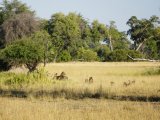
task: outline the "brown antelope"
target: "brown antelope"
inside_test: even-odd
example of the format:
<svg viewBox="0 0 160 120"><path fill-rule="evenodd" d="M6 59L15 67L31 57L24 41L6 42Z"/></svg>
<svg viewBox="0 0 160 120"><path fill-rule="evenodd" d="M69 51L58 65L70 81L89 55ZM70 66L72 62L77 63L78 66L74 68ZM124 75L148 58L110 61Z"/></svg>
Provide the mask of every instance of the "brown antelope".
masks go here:
<svg viewBox="0 0 160 120"><path fill-rule="evenodd" d="M93 83L93 77L89 77L89 83Z"/></svg>
<svg viewBox="0 0 160 120"><path fill-rule="evenodd" d="M126 87L130 85L131 83L129 80L128 82L124 82L123 85Z"/></svg>
<svg viewBox="0 0 160 120"><path fill-rule="evenodd" d="M53 78L53 79L60 80L68 80L68 77L67 77L65 72L62 72L59 76L56 72L55 74Z"/></svg>
<svg viewBox="0 0 160 120"><path fill-rule="evenodd" d="M85 79L85 83L88 83L88 79Z"/></svg>
<svg viewBox="0 0 160 120"><path fill-rule="evenodd" d="M133 84L135 84L135 80L134 80L130 82Z"/></svg>
<svg viewBox="0 0 160 120"><path fill-rule="evenodd" d="M93 77L89 77L88 80L86 77L85 82L86 83L93 83Z"/></svg>

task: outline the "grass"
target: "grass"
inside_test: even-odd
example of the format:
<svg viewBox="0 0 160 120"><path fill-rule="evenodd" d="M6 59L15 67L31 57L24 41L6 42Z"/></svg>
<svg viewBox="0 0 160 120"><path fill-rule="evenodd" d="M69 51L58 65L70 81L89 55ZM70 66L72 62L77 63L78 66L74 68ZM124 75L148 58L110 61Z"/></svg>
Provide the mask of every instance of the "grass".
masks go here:
<svg viewBox="0 0 160 120"><path fill-rule="evenodd" d="M81 100L77 100L53 99L40 100L30 99L4 98L0 98L0 106L4 109L0 109L0 120L76 120L128 120L159 120L160 118L160 104L156 103L131 102L127 101L123 102L107 100L101 99L102 100L88 99Z"/></svg>
<svg viewBox="0 0 160 120"><path fill-rule="evenodd" d="M10 96L22 96L20 95L12 95L12 93L20 93L17 91L22 91L22 93L25 93L25 96L40 97L50 96L54 98L61 97L69 99L97 98L101 98L129 100L137 100L148 101L146 100L155 101L160 101L160 75L152 71L152 69L159 70L158 67L160 63L119 63L100 63L94 62L96 63L57 63L47 64L45 71L41 68L38 74L37 72L27 75L25 74L26 70L20 71L20 68L12 70L6 73L0 73L1 79L0 86L2 93L6 93ZM51 79L55 73L59 74L63 71L66 73L69 79L69 80L60 81ZM85 79L90 77L92 76L94 80L93 84L85 83ZM134 83L131 83L127 86L124 85L125 82L128 83L134 81ZM153 72L148 74L148 70L149 71Z"/></svg>
<svg viewBox="0 0 160 120"><path fill-rule="evenodd" d="M159 69L160 63L148 62L143 62L127 63L123 62L119 63L97 63L99 62L91 63L76 63L55 63L47 64L45 69L40 69L40 71L29 74L27 74L27 70L23 68L15 68L8 72L0 72L0 120L45 120L43 119L52 120L118 120L160 120L160 80ZM56 73L60 74L63 70L70 80L53 80L53 75ZM85 79L93 76L93 83L86 83ZM128 86L124 85L124 83L129 84ZM38 68L42 68L41 65Z"/></svg>

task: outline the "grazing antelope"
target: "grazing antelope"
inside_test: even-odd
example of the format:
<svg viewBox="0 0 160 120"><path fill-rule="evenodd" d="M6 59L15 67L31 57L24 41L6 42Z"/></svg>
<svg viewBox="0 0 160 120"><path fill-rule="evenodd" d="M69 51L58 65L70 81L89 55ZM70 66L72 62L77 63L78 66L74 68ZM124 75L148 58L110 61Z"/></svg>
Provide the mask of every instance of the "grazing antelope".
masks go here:
<svg viewBox="0 0 160 120"><path fill-rule="evenodd" d="M57 79L58 74L56 72L53 77L53 79Z"/></svg>
<svg viewBox="0 0 160 120"><path fill-rule="evenodd" d="M89 83L93 83L93 77L89 77Z"/></svg>
<svg viewBox="0 0 160 120"><path fill-rule="evenodd" d="M88 79L85 79L85 83L88 83Z"/></svg>
<svg viewBox="0 0 160 120"><path fill-rule="evenodd" d="M62 72L59 76L56 72L55 74L53 78L53 79L60 80L68 80L68 77L67 77L65 72Z"/></svg>
<svg viewBox="0 0 160 120"><path fill-rule="evenodd" d="M93 77L89 77L88 80L86 77L85 82L86 83L93 83Z"/></svg>
<svg viewBox="0 0 160 120"><path fill-rule="evenodd" d="M131 83L129 80L128 82L124 82L123 85L126 87L130 85Z"/></svg>
<svg viewBox="0 0 160 120"><path fill-rule="evenodd" d="M135 84L135 80L134 80L130 82L133 84Z"/></svg>

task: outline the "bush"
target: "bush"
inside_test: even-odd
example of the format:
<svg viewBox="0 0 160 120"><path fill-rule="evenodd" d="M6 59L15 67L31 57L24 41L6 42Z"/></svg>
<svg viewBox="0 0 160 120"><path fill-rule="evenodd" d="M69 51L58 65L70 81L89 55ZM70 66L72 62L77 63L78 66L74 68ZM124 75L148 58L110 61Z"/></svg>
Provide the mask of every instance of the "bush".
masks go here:
<svg viewBox="0 0 160 120"><path fill-rule="evenodd" d="M78 52L78 58L83 60L86 61L97 61L98 59L97 53L89 49L88 50L82 49L81 48Z"/></svg>
<svg viewBox="0 0 160 120"><path fill-rule="evenodd" d="M106 61L126 61L128 57L127 56L127 51L125 50L116 50L112 52L106 57Z"/></svg>
<svg viewBox="0 0 160 120"><path fill-rule="evenodd" d="M142 74L144 75L160 75L160 67L155 67L157 68L154 68L147 70Z"/></svg>
<svg viewBox="0 0 160 120"><path fill-rule="evenodd" d="M31 73L26 74L22 73L16 74L9 74L9 73L7 74L11 76L9 77L7 77L6 80L3 80L5 84L11 87L22 87L26 85L33 84L31 85L35 84L44 83L47 81L48 81L47 73L44 69L40 69ZM2 76L1 73L0 75Z"/></svg>
<svg viewBox="0 0 160 120"><path fill-rule="evenodd" d="M143 56L140 52L132 50L125 50L119 49L121 50L116 50L112 52L106 57L106 61L117 61L115 62L120 61L133 61L127 56L129 55L134 58L141 58Z"/></svg>

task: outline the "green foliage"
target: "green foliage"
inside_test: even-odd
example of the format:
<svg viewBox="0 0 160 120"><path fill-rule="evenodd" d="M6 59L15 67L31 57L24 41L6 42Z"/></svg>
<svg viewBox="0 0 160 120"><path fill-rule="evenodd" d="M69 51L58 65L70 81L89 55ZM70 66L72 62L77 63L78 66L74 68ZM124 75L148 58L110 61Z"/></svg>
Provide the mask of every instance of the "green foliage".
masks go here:
<svg viewBox="0 0 160 120"><path fill-rule="evenodd" d="M101 47L97 48L96 52L97 50L97 54L99 58L101 61L105 61L106 56L110 53L110 50L108 46L99 46Z"/></svg>
<svg viewBox="0 0 160 120"><path fill-rule="evenodd" d="M144 49L145 56L150 59L157 59L158 55L157 50L157 45L155 40L150 40L146 42L146 45Z"/></svg>
<svg viewBox="0 0 160 120"><path fill-rule="evenodd" d="M134 48L135 50L139 50L140 46L141 48L141 43L144 43L146 41L151 39L149 38L154 38L153 33L155 29L155 24L159 22L158 21L159 18L155 16L150 17L150 19L144 19L140 20L136 18L138 17L135 16L133 16L128 20L127 25L129 25L130 29L127 31L128 35L130 35L131 38L134 42Z"/></svg>
<svg viewBox="0 0 160 120"><path fill-rule="evenodd" d="M106 61L117 61L115 62L120 61L126 61L127 59L127 54L126 50L116 50L112 52L107 56Z"/></svg>
<svg viewBox="0 0 160 120"><path fill-rule="evenodd" d="M131 61L131 59L127 57L129 56L126 55L129 55L134 58L141 58L142 56L142 54L140 52L132 50L128 50L120 49L118 50L116 50L112 52L106 57L106 61L116 61L114 62L121 61L119 62L124 61Z"/></svg>
<svg viewBox="0 0 160 120"><path fill-rule="evenodd" d="M133 58L143 58L144 56L141 52L133 50L127 50L127 54ZM132 60L128 58L128 61L132 61Z"/></svg>
<svg viewBox="0 0 160 120"><path fill-rule="evenodd" d="M4 82L5 84L11 87L17 88L18 87L23 87L29 85L33 85L39 83L43 83L49 81L48 77L47 76L47 72L42 68L40 68L40 69L31 73L26 74L22 73L16 74L9 73L7 74L11 76L4 80ZM1 77L1 73L0 75Z"/></svg>
<svg viewBox="0 0 160 120"><path fill-rule="evenodd" d="M92 27L91 31L92 35L91 33L92 37L92 42L95 43L96 43L104 39L106 34L107 30L104 24L101 24L96 20L92 22Z"/></svg>
<svg viewBox="0 0 160 120"><path fill-rule="evenodd" d="M158 68L153 68L145 71L143 74L144 75L160 75L160 67L156 67Z"/></svg>
<svg viewBox="0 0 160 120"><path fill-rule="evenodd" d="M30 38L23 38L23 39L16 41L6 47L3 52L4 57L3 59L8 62L12 65L14 66L18 66L22 64L25 64L27 68L28 68L30 72L35 70L39 62L41 62L43 58L44 54L43 55L44 50L44 46L43 46L40 44L38 44L38 41L33 40Z"/></svg>
<svg viewBox="0 0 160 120"><path fill-rule="evenodd" d="M71 61L71 56L69 52L65 50L66 51L62 51L60 54L57 59L58 62L63 61L61 62L66 62Z"/></svg>
<svg viewBox="0 0 160 120"><path fill-rule="evenodd" d="M81 48L78 52L78 58L84 61L97 61L98 59L97 53L89 49L86 50L82 48L82 50Z"/></svg>

